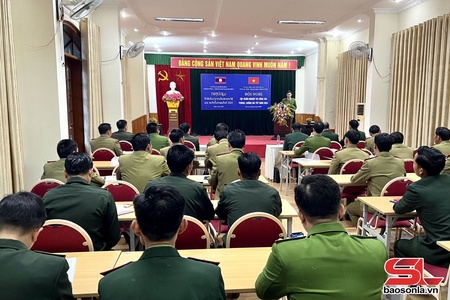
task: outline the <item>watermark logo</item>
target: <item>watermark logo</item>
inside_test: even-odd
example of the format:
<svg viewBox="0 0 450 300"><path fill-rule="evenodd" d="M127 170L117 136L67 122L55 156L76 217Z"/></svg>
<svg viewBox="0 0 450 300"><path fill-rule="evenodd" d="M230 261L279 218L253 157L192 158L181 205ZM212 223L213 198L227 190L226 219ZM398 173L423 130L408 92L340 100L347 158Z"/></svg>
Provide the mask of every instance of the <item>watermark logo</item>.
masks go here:
<svg viewBox="0 0 450 300"><path fill-rule="evenodd" d="M383 290L383 294L434 294L439 292L438 286L445 279L442 277L424 277L424 262L423 258L392 258L387 260L384 266L386 272L389 276L384 285Z"/></svg>

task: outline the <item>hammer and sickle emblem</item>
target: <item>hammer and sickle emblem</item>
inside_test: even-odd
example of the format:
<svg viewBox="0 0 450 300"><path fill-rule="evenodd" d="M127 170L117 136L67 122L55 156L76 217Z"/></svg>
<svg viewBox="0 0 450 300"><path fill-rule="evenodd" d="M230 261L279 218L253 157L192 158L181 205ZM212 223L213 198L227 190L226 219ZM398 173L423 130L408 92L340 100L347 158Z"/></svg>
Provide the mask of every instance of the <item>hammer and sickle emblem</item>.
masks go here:
<svg viewBox="0 0 450 300"><path fill-rule="evenodd" d="M161 71L160 71L157 73L159 77L158 76L158 81L168 81L169 79L168 80L168 75L167 71L163 70Z"/></svg>

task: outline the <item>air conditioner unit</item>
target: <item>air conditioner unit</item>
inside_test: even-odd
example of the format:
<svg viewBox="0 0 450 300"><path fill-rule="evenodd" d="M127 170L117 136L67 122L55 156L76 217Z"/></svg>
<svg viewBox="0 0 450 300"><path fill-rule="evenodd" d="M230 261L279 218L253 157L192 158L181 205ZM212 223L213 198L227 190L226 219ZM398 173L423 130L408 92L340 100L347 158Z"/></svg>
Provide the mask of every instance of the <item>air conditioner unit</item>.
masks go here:
<svg viewBox="0 0 450 300"><path fill-rule="evenodd" d="M365 113L365 103L357 103L356 106L356 114L357 118L356 118L359 122L359 130L364 131Z"/></svg>

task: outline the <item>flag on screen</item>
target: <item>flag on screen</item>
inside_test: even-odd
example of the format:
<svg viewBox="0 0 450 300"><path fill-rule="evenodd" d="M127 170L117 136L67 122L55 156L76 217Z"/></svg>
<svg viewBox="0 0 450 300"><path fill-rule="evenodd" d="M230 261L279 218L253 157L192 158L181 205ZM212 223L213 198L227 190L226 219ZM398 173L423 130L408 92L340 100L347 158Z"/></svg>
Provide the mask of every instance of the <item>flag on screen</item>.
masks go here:
<svg viewBox="0 0 450 300"><path fill-rule="evenodd" d="M248 77L248 84L259 84L259 77Z"/></svg>
<svg viewBox="0 0 450 300"><path fill-rule="evenodd" d="M224 76L216 76L215 79L215 83L218 84L226 84L226 77Z"/></svg>

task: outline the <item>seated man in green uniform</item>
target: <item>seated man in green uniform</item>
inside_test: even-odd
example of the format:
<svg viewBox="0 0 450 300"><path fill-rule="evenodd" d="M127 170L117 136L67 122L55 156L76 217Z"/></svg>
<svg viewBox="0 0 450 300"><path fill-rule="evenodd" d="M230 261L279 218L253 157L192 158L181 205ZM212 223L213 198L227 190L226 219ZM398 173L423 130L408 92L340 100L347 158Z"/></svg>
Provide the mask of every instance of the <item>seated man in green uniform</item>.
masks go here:
<svg viewBox="0 0 450 300"><path fill-rule="evenodd" d="M437 127L435 131L435 138L434 136L435 145L432 147L440 151L447 157L450 155L450 131L448 128L444 127Z"/></svg>
<svg viewBox="0 0 450 300"><path fill-rule="evenodd" d="M414 160L414 168L415 172L421 179L409 185L401 200L394 204L393 208L396 213L401 214L416 210L418 216L426 234L408 240L402 239L395 242L394 249L394 253L396 257L423 257L426 263L447 268L450 262L450 252L437 245L436 242L450 240L450 203L444 195L450 195L450 174L439 174L444 167L446 157L440 151L426 146L423 146L419 148Z"/></svg>
<svg viewBox="0 0 450 300"><path fill-rule="evenodd" d="M324 124L324 129L322 133L323 136L330 139L330 141L334 141L338 142L339 140L339 135L330 131L329 128L329 123L327 122L323 122Z"/></svg>
<svg viewBox="0 0 450 300"><path fill-rule="evenodd" d="M152 148L159 151L161 148L165 147L170 146L170 144L168 138L164 136L159 135L158 130L158 126L155 122L151 122L146 125L146 130L150 138L152 146Z"/></svg>
<svg viewBox="0 0 450 300"><path fill-rule="evenodd" d="M96 150L100 148L106 148L114 152L116 156L119 156L123 154L119 143L117 139L111 138L112 133L111 129L111 125L108 123L103 123L98 126L98 130L100 135L100 137L91 140L90 143L91 147L91 151L92 153Z"/></svg>
<svg viewBox="0 0 450 300"><path fill-rule="evenodd" d="M219 130L225 130L227 133L227 135L229 131L229 127L224 123L218 123L215 128L214 132L218 131ZM217 139L213 136L213 138L212 136L208 142L207 147L208 150L208 147L214 145L218 143Z"/></svg>
<svg viewBox="0 0 450 300"><path fill-rule="evenodd" d="M187 176L192 172L194 157L194 153L191 149L184 145L173 145L169 150L167 156L167 163L171 171L169 176L150 181L146 185L145 190L152 186L172 186L184 197L186 204L186 209L184 214L194 217L201 221L214 219L214 209L211 201L208 196L203 184L199 183L187 178Z"/></svg>
<svg viewBox="0 0 450 300"><path fill-rule="evenodd" d="M62 300L73 300L72 289L67 273L69 267L67 262L62 256L35 252L29 250L36 240L46 219L45 207L41 198L34 194L27 192L20 192L6 197L0 201L0 258L1 272L0 281L1 299L10 300Z"/></svg>
<svg viewBox="0 0 450 300"><path fill-rule="evenodd" d="M134 151L132 154L119 157L119 169L116 175L117 179L126 181L134 185L141 193L145 190L145 185L150 181L161 177L169 175L170 171L164 156L151 154L152 148L152 144L150 143L150 139L148 135L144 133L139 133L134 135L131 141Z"/></svg>
<svg viewBox="0 0 450 300"><path fill-rule="evenodd" d="M211 174L208 181L213 189L215 189L215 200L219 199L220 194L223 190L225 185L229 184L233 181L239 179L238 172L238 158L244 151L246 137L243 131L239 130L234 130L228 134L228 140L230 152L226 154L218 155L216 158L216 163L211 170Z"/></svg>
<svg viewBox="0 0 450 300"><path fill-rule="evenodd" d="M383 187L391 180L397 177L404 176L405 174L404 160L393 157L389 152L391 149L393 141L389 134L385 133L382 133L375 136L375 157L366 159L359 172L351 177L351 182L357 184L367 183L367 196L380 196ZM347 207L347 212L354 226L356 226L358 220L363 210L360 201L351 202ZM375 211L369 208L369 213L374 213Z"/></svg>
<svg viewBox="0 0 450 300"><path fill-rule="evenodd" d="M161 187L152 186L147 189L145 193L137 196L134 200L134 206L136 218L132 223L131 228L144 245L146 249L138 261L124 266L113 271L99 281L99 294L101 300L146 299L226 299L220 267L208 262L203 262L182 257L175 248L175 242L178 235L183 233L187 227L187 222L182 218L185 210L185 199L171 186Z"/></svg>
<svg viewBox="0 0 450 300"><path fill-rule="evenodd" d="M282 210L282 205L280 196L277 190L269 185L258 180L261 173L261 160L256 153L250 152L248 153L242 153L238 158L238 174L241 179L227 185L220 195L220 199L216 209L216 213L219 218L226 221L229 227L239 218L246 214L254 212L266 212L278 218Z"/></svg>
<svg viewBox="0 0 450 300"><path fill-rule="evenodd" d="M447 158L446 163L445 161L445 166L441 173L448 174L450 174L450 158Z"/></svg>
<svg viewBox="0 0 450 300"><path fill-rule="evenodd" d="M59 180L65 183L67 180L64 173L64 164L67 156L72 153L78 151L78 147L77 143L73 140L69 139L64 139L57 143L57 152L60 159L57 161L49 162L44 165L44 170L41 179L46 179L50 178ZM93 172L92 177L90 184L96 186L102 187L105 183L104 179Z"/></svg>
<svg viewBox="0 0 450 300"><path fill-rule="evenodd" d="M178 128L174 128L176 129L172 129L169 135L169 138L172 143L170 146L164 147L160 149L160 153L166 158L167 158L167 154L169 149L174 145L184 145L184 135L182 130Z"/></svg>
<svg viewBox="0 0 450 300"><path fill-rule="evenodd" d="M375 147L374 137L378 134L382 132L381 131L378 125L371 125L369 129L370 138L366 139L366 142L365 149L367 149L373 153L374 153Z"/></svg>
<svg viewBox="0 0 450 300"><path fill-rule="evenodd" d="M302 125L296 122L292 124L292 133L286 135L285 138L283 145L283 150L292 150L295 144L301 141L305 141L309 136L301 132L300 133L301 126Z"/></svg>
<svg viewBox="0 0 450 300"><path fill-rule="evenodd" d="M200 149L199 141L197 137L191 135L190 132L190 125L187 123L183 123L179 125L179 127L183 132L185 141L189 141L193 143L195 147L195 151L199 151Z"/></svg>
<svg viewBox="0 0 450 300"><path fill-rule="evenodd" d="M276 242L272 247L272 252L263 271L258 277L255 284L257 296L261 299L276 299L286 296L290 299L314 299L381 300L382 287L387 277L384 268L384 264L388 257L386 249L382 243L375 238L359 237L349 235L339 220L343 216L345 209L341 203L339 187L335 181L326 175L311 175L303 178L301 184L295 188L295 201L299 210L298 215L303 226L308 233L307 237L288 239Z"/></svg>
<svg viewBox="0 0 450 300"><path fill-rule="evenodd" d="M360 139L358 139L364 141L366 140L366 136L365 132L361 131L358 130L359 125L359 121L354 119L349 121L349 129L355 130L359 132L360 136Z"/></svg>
<svg viewBox="0 0 450 300"><path fill-rule="evenodd" d="M403 145L404 137L402 133L398 131L395 132L392 132L390 135L393 140L394 145L393 143L390 153L394 156L398 158L405 159L413 159L413 155L414 151L413 148Z"/></svg>
<svg viewBox="0 0 450 300"><path fill-rule="evenodd" d="M214 132L214 139L215 139L217 143L208 147L206 150L205 155L205 167L211 170L216 163L216 158L217 154L220 154L229 152L228 142L227 135L228 137L228 132L227 130L219 129Z"/></svg>
<svg viewBox="0 0 450 300"><path fill-rule="evenodd" d="M120 141L122 141L122 140L130 142L132 137L133 137L133 133L127 131L128 129L126 120L121 119L116 122L116 125L118 129L119 130L113 133L112 133L111 137Z"/></svg>
<svg viewBox="0 0 450 300"><path fill-rule="evenodd" d="M367 153L359 149L356 145L359 140L359 133L353 130L348 130L344 136L344 140L345 148L341 150L334 153L331 165L329 169L328 174L339 174L342 167L347 161L354 159L359 159L366 160L369 156Z"/></svg>
<svg viewBox="0 0 450 300"><path fill-rule="evenodd" d="M65 165L65 172L68 179L66 184L57 187L47 192L43 198L47 214L48 219L63 219L71 221L79 225L88 233L92 240L95 251L109 250L116 245L119 240L121 235L115 202L111 194L104 189L88 185L91 179L93 164L91 158L84 153L76 152L71 154L66 158Z"/></svg>
<svg viewBox="0 0 450 300"><path fill-rule="evenodd" d="M295 150L295 155L299 156L304 154L307 150L310 154L314 152L318 149L322 147L329 147L331 142L330 139L323 137L321 133L324 129L324 124L321 122L316 122L313 126L313 132L314 136L305 140L305 141L301 147Z"/></svg>

